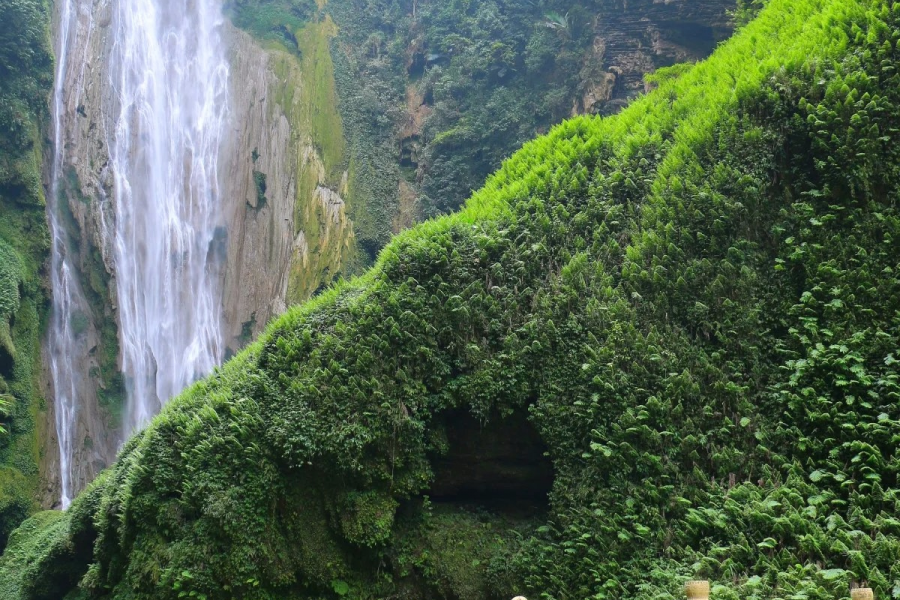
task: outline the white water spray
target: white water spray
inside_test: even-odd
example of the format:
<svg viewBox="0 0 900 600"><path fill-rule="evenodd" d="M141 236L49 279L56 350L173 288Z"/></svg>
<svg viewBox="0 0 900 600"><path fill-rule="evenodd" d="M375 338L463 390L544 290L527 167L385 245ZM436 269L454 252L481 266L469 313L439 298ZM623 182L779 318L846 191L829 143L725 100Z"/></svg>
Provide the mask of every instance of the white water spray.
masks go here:
<svg viewBox="0 0 900 600"><path fill-rule="evenodd" d="M221 306L214 244L220 219L218 167L228 113L228 66L220 33L222 18L220 0L118 0L114 6L112 51L109 60L110 82L120 107L113 137L109 142L111 165L115 180L115 233L114 246L122 357L128 395L125 428L127 434L145 425L159 410L162 404L200 377L209 373L222 360Z"/></svg>

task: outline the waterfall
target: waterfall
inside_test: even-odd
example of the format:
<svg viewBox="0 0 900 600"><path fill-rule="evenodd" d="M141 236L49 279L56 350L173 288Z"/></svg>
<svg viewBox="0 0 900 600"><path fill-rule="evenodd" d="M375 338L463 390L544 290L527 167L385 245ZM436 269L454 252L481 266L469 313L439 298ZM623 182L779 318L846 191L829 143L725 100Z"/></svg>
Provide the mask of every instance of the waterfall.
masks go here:
<svg viewBox="0 0 900 600"><path fill-rule="evenodd" d="M128 433L145 425L168 400L198 378L210 372L222 360L221 301L218 290L215 243L220 220L218 166L229 112L228 91L229 70L220 33L222 18L220 0L119 0L114 6L112 50L109 59L110 82L120 110L109 146L115 193L114 251L122 359L128 394L125 429Z"/></svg>
<svg viewBox="0 0 900 600"><path fill-rule="evenodd" d="M221 279L223 232L219 201L220 157L229 120L229 69L221 33L223 22L221 0L59 0L57 7L57 59L55 88L51 103L53 148L48 202L52 241L51 281L53 306L48 338L48 356L60 457L63 508L85 483L83 472L76 478L78 450L83 441L84 386L88 377L77 357L87 357L90 350L78 321L91 312L79 282L77 241L66 228L66 175L76 159L67 155L67 124L77 122L85 62L101 61L103 97L99 107L109 160L102 168L111 174L113 196L95 198L105 250L111 260L119 329L120 356L127 394L123 428L126 435L146 425L166 401L212 370L223 358ZM104 55L80 56L77 51L90 46L94 35Z"/></svg>
<svg viewBox="0 0 900 600"><path fill-rule="evenodd" d="M70 36L75 30L77 21L72 0L61 0L59 14L59 29L54 90L51 101L53 147L50 168L50 181L48 210L51 238L51 268L52 308L48 336L48 360L55 401L55 422L59 449L61 480L61 503L63 508L67 508L73 496L72 458L75 453L74 443L77 426L77 406L80 375L72 366L71 358L83 352L82 343L72 325L74 317L82 311L86 304L69 256L70 241L62 221L63 202L61 185L64 159L63 129L65 85L69 51Z"/></svg>

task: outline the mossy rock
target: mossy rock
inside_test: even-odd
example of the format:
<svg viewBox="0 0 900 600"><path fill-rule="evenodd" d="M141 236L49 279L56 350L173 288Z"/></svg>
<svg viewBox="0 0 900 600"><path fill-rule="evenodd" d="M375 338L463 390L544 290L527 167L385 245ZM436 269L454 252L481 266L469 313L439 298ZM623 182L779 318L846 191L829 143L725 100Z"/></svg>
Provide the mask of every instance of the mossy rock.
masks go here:
<svg viewBox="0 0 900 600"><path fill-rule="evenodd" d="M84 574L80 588L95 597L127 600L181 598L504 598L519 594L557 598L665 598L682 594L686 580L709 579L714 597L843 597L851 583L865 580L886 597L899 576L900 526L897 519L900 419L900 265L900 73L900 4L874 0L772 0L759 17L705 61L668 80L614 118L574 118L523 148L454 216L426 223L393 239L366 276L339 285L275 321L255 344L168 404L148 428L127 442L108 474L80 499L64 538L79 548L66 569ZM459 471L473 460L459 460L461 414L477 428L505 433L526 422L545 449L554 479L546 503L525 514L515 494L491 507L499 490L481 470L467 480ZM29 590L57 582L43 566L24 577ZM514 468L508 481L542 482L541 469ZM435 484L437 467L450 464L453 486ZM492 462L498 469L527 453ZM0 562L0 581L14 567ZM68 544L54 535L51 549Z"/></svg>

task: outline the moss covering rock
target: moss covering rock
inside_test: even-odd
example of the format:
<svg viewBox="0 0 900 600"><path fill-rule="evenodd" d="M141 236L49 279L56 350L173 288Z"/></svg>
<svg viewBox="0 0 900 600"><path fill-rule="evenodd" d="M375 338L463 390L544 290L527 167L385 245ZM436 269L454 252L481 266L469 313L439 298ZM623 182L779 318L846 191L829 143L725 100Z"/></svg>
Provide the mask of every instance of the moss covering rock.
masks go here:
<svg viewBox="0 0 900 600"><path fill-rule="evenodd" d="M454 216L426 223L395 238L369 273L287 313L242 354L171 402L147 429L126 443L116 464L67 514L29 522L30 534L54 541L30 547L22 535L0 561L0 580L16 581L9 598L35 598L34 590L55 580L45 548L76 547L76 531L93 540L92 550L66 559L67 573L81 575L80 590L100 598L504 598L522 593L550 598L674 598L688 578L710 578L716 598L840 598L851 583L869 583L885 598L900 577L900 523L897 519L900 419L900 250L900 53L900 3L877 0L772 0L759 16L713 55L611 118L575 118L523 148ZM430 499L436 464L455 452L452 426L461 413L502 432L507 421L525 416L545 446L555 476L547 505L522 515L515 500L498 509L471 498Z"/></svg>

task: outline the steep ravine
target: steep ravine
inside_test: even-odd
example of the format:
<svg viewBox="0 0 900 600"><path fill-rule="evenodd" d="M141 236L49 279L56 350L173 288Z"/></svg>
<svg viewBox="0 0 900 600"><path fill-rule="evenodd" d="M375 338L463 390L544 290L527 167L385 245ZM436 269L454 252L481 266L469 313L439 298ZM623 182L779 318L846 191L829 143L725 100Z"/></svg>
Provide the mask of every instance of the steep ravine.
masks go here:
<svg viewBox="0 0 900 600"><path fill-rule="evenodd" d="M397 235L367 274L288 311L231 362L172 401L147 429L130 439L113 465L63 512L45 512L21 525L0 561L0 598L156 600L192 597L273 600L396 598L497 599L513 597L651 599L678 597L688 579L710 579L717 598L846 598L848 588L869 583L879 598L889 597L897 579L900 533L897 520L900 418L900 274L900 139L900 3L875 0L772 0L758 18L703 61L606 120L577 116L523 147L461 211ZM532 496L527 514L513 509L522 495ZM504 495L513 502L484 505Z"/></svg>

